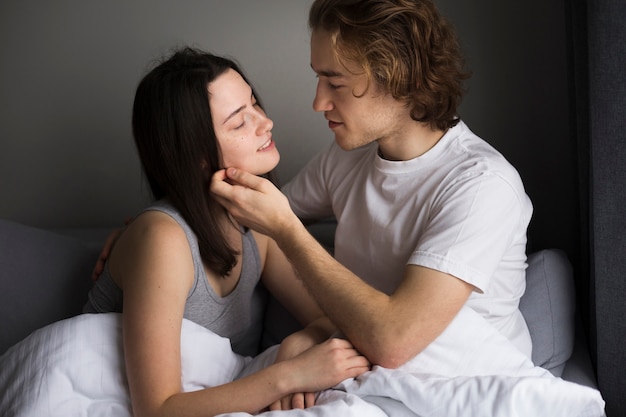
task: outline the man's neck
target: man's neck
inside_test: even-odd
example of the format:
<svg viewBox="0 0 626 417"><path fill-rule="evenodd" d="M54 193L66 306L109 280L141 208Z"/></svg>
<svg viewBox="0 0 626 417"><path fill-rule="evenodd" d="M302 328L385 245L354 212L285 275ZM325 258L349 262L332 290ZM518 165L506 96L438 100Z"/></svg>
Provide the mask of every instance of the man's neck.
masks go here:
<svg viewBox="0 0 626 417"><path fill-rule="evenodd" d="M392 136L378 139L379 153L382 158L393 161L405 161L413 159L422 155L432 148L444 136L445 132L441 130L433 130L429 125L421 123L412 123L409 127L398 132Z"/></svg>

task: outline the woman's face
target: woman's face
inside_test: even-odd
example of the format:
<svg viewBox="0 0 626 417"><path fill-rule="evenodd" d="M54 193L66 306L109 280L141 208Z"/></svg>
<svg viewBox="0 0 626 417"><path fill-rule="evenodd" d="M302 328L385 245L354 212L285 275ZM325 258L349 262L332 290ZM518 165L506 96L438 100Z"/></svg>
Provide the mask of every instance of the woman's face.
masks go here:
<svg viewBox="0 0 626 417"><path fill-rule="evenodd" d="M210 83L208 87L210 108L213 119L214 128L222 154L222 163L224 168L235 167L257 175L265 174L275 168L279 161L280 156L273 140L271 131L273 124L256 102L256 98L252 94L252 89L236 70L230 69Z"/></svg>

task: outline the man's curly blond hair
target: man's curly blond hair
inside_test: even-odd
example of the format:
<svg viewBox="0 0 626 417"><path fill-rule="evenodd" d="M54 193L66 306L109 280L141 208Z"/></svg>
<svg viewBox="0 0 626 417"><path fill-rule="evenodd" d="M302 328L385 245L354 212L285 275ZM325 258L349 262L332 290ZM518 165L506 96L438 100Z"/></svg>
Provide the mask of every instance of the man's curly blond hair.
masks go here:
<svg viewBox="0 0 626 417"><path fill-rule="evenodd" d="M446 130L459 122L458 109L464 93L463 81L470 76L464 68L464 61L454 29L440 14L431 0L316 0L311 7L308 24L311 31L322 30L329 32L332 38L334 51L340 62L355 62L369 78L398 100L406 103L414 120L428 124L434 129Z"/></svg>

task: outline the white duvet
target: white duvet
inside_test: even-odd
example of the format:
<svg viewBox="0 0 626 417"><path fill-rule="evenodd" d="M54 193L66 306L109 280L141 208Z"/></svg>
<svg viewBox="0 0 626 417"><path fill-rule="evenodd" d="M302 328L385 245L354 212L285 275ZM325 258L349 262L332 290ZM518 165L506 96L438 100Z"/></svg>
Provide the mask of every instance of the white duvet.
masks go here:
<svg viewBox="0 0 626 417"><path fill-rule="evenodd" d="M357 378L348 380L319 394L316 406L308 409L263 413L267 417L367 417L371 416L522 417L599 417L604 415L604 402L598 390L565 381L534 365L471 310L465 308L440 337L427 349L401 368L393 370L377 367ZM79 316L52 324L35 332L0 357L0 417L49 417L100 416L123 417L132 415L125 373L121 336L121 315L112 313ZM229 341L186 319L183 324L181 344L183 361L182 383L184 390L189 391L225 383L273 362L276 348L271 348L254 359L233 354ZM248 413L230 413L222 416L248 417ZM460 343L465 347L463 354L452 348Z"/></svg>

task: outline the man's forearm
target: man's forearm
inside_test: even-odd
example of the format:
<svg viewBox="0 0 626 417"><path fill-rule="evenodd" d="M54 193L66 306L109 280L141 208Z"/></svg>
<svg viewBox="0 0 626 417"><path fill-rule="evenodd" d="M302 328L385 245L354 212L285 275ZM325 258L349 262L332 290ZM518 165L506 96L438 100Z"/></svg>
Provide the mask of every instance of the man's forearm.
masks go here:
<svg viewBox="0 0 626 417"><path fill-rule="evenodd" d="M371 287L333 258L308 232L304 226L300 224L278 238L277 242L294 266L305 286L325 313L359 350L373 362L379 364L384 363L390 352L385 352L384 339L385 316L384 312L388 311L389 297Z"/></svg>

